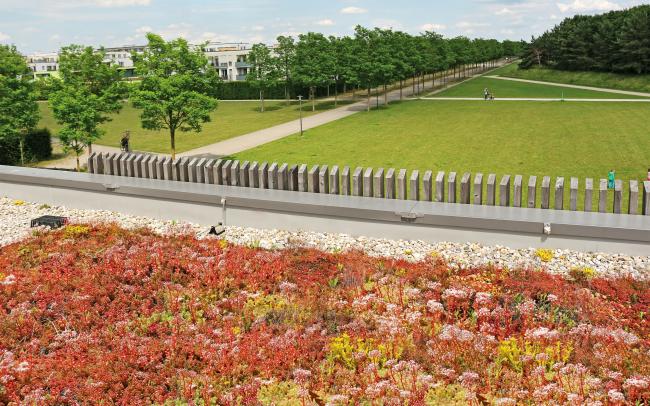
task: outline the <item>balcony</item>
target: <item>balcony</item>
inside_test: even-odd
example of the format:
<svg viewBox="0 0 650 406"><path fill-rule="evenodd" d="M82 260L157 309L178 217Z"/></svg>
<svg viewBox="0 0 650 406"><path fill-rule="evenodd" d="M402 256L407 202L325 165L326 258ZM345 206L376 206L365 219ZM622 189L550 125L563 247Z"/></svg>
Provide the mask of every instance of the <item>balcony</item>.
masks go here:
<svg viewBox="0 0 650 406"><path fill-rule="evenodd" d="M247 76L248 75L236 75L235 78L236 81L245 81Z"/></svg>
<svg viewBox="0 0 650 406"><path fill-rule="evenodd" d="M236 68L250 68L252 65L247 62L236 62L235 65Z"/></svg>

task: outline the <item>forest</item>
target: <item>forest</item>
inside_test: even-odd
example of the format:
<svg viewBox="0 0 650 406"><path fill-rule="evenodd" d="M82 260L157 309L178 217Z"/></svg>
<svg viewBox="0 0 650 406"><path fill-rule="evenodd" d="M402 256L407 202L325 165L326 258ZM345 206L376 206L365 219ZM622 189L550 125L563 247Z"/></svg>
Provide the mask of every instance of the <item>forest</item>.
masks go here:
<svg viewBox="0 0 650 406"><path fill-rule="evenodd" d="M593 16L578 15L566 19L551 30L538 37L533 37L524 52L520 67L525 69L537 66L570 71L591 71L638 74L650 73L650 4Z"/></svg>

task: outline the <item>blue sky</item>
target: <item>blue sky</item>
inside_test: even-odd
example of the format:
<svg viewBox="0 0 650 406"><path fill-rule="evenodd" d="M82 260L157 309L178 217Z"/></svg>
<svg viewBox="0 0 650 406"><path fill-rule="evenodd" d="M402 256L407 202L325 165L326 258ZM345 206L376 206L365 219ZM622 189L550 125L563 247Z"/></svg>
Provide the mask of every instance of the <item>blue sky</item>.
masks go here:
<svg viewBox="0 0 650 406"><path fill-rule="evenodd" d="M471 37L486 37L502 39L527 39L550 28L565 17L577 14L593 14L650 2L631 0L468 0L441 1L429 0L170 0L0 0L0 43L14 43L23 53L50 51L56 51L60 46L74 43L111 46L144 43L144 34L149 31L159 33L168 39L182 36L193 42L201 42L205 40L272 43L277 34L294 35L310 31L339 35L350 34L355 25L398 29L412 33L434 30L446 36L465 35Z"/></svg>

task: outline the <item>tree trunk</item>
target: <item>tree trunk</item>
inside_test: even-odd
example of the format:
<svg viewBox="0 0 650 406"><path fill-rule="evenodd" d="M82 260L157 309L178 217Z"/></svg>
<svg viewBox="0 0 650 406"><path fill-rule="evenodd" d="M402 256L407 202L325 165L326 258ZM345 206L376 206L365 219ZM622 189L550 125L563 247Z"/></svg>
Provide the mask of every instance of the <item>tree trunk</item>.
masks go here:
<svg viewBox="0 0 650 406"><path fill-rule="evenodd" d="M173 127L170 131L171 151L171 155L172 161L175 160L176 153L175 146L175 130Z"/></svg>
<svg viewBox="0 0 650 406"><path fill-rule="evenodd" d="M415 85L416 83L415 77L416 77L414 73L412 81L413 90L412 88L413 97L416 93Z"/></svg>
<svg viewBox="0 0 650 406"><path fill-rule="evenodd" d="M388 97L388 89L386 84L384 84L384 102L385 106L388 106L389 102Z"/></svg>
<svg viewBox="0 0 650 406"><path fill-rule="evenodd" d="M262 90L260 90L260 94L261 110L262 113L265 112L264 97L264 91Z"/></svg>
<svg viewBox="0 0 650 406"><path fill-rule="evenodd" d="M334 106L337 107L338 105L338 83L339 82L335 83L335 99Z"/></svg>
<svg viewBox="0 0 650 406"><path fill-rule="evenodd" d="M76 157L76 171L79 172L80 172L80 156L77 152Z"/></svg>
<svg viewBox="0 0 650 406"><path fill-rule="evenodd" d="M315 89L316 88L312 87L310 89L310 95L312 103L312 111L315 112Z"/></svg>
<svg viewBox="0 0 650 406"><path fill-rule="evenodd" d="M23 167L25 162L24 155L24 134L25 133L21 132L20 142L19 143L21 160L21 164Z"/></svg>
<svg viewBox="0 0 650 406"><path fill-rule="evenodd" d="M370 112L371 100L371 89L369 85L367 92L367 111Z"/></svg>
<svg viewBox="0 0 650 406"><path fill-rule="evenodd" d="M400 79L400 101L403 100L403 80Z"/></svg>
<svg viewBox="0 0 650 406"><path fill-rule="evenodd" d="M89 142L87 145L88 145L88 153L89 155L92 154L92 143Z"/></svg>
<svg viewBox="0 0 650 406"><path fill-rule="evenodd" d="M288 85L285 81L285 95L287 106L290 106L291 102L290 100L290 96L288 86Z"/></svg>

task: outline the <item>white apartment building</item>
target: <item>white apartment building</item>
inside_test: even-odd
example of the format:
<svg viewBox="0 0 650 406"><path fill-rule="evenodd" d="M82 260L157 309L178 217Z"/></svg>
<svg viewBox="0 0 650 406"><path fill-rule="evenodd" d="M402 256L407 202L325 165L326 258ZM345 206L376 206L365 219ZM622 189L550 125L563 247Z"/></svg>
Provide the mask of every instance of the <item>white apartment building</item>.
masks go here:
<svg viewBox="0 0 650 406"><path fill-rule="evenodd" d="M226 43L212 42L205 46L205 54L209 61L209 64L217 69L221 78L225 81L241 81L245 80L251 66L247 61L247 57L251 50L250 44L244 43Z"/></svg>
<svg viewBox="0 0 650 406"><path fill-rule="evenodd" d="M40 54L34 54L26 57L26 61L29 67L32 71L35 78L40 78L52 76L58 76L58 53L42 53Z"/></svg>
<svg viewBox="0 0 650 406"><path fill-rule="evenodd" d="M246 43L229 43L211 42L205 48L205 53L210 65L217 69L221 78L225 81L241 81L245 80L251 66L246 61L251 49L250 45ZM132 53L142 53L146 47L142 45L128 45L128 46L105 48L106 54L105 62L117 65L123 72L125 78L135 78L135 71L133 61L131 57ZM58 76L58 53L43 53L30 55L25 58L35 77Z"/></svg>
<svg viewBox="0 0 650 406"><path fill-rule="evenodd" d="M131 78L135 76L135 70L133 61L131 57L132 53L143 53L145 46L130 45L126 46L109 48L105 48L106 55L104 60L105 62L117 65L120 70L122 70L125 78Z"/></svg>

